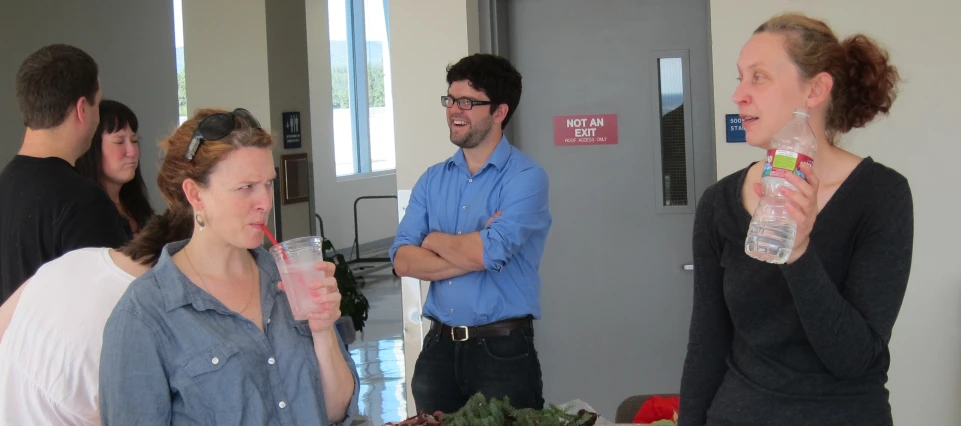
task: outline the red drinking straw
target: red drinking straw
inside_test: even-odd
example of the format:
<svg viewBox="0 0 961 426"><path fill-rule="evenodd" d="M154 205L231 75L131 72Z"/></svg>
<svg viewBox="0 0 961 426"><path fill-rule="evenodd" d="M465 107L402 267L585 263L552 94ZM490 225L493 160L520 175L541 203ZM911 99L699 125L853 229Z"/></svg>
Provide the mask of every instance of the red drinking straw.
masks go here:
<svg viewBox="0 0 961 426"><path fill-rule="evenodd" d="M275 238L268 229L265 224L260 224L261 229L262 229L268 238L273 244L275 246L280 245ZM281 253L284 260L288 260L285 250L284 251L282 246L278 249Z"/></svg>

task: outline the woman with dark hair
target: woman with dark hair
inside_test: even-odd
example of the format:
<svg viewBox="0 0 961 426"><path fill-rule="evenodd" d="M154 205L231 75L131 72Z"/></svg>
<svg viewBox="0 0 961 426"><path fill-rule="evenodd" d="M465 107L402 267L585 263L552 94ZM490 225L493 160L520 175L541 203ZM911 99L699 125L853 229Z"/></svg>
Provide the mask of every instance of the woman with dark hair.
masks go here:
<svg viewBox="0 0 961 426"><path fill-rule="evenodd" d="M125 221L124 226L130 240L138 232L155 213L148 201L146 185L141 175L139 164L140 154L138 132L139 125L137 117L130 108L119 102L111 100L103 100L99 105L100 121L92 140L91 147L76 163L76 169L84 176L98 183L108 195Z"/></svg>
<svg viewBox="0 0 961 426"><path fill-rule="evenodd" d="M886 381L891 358L888 346L908 282L913 246L913 201L907 178L869 157L863 158L838 147L838 136L870 123L877 115L888 113L896 96L899 76L886 51L869 37L859 34L840 40L824 22L797 13L773 17L758 28L742 48L737 65L740 82L733 96L742 118L748 144L767 151L775 134L801 109L809 112L809 122L818 143L813 169L803 162L798 168L807 178L785 172L787 183L778 190L787 200L786 211L797 224L793 247L786 264L776 265L756 260L745 253L745 238L761 196L760 181L766 164L760 161L724 178L706 190L698 204L693 233L695 272L693 312L680 390L679 426L762 425L848 425L885 426L893 423Z"/></svg>

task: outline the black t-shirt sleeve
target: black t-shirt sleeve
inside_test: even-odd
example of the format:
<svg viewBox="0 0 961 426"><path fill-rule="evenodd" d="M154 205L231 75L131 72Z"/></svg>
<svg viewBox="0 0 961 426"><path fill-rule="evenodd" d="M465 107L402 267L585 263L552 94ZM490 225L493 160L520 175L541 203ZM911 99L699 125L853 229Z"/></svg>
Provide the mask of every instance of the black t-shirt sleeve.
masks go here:
<svg viewBox="0 0 961 426"><path fill-rule="evenodd" d="M127 236L123 229L122 220L116 209L105 196L101 197L92 197L74 204L66 210L60 221L59 244L62 253L77 249L91 247L101 247L118 248L127 242Z"/></svg>

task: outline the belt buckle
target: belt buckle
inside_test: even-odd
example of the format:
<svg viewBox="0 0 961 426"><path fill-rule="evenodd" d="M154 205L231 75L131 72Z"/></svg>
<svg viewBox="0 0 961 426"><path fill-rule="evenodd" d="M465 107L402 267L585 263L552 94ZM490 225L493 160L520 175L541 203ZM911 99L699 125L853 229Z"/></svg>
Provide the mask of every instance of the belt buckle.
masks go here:
<svg viewBox="0 0 961 426"><path fill-rule="evenodd" d="M469 328L466 326L453 326L455 327L451 327L451 336L453 341L456 342L460 342L467 341L469 338ZM464 338L462 339L458 339L456 335L456 330L458 329L463 329L464 331Z"/></svg>

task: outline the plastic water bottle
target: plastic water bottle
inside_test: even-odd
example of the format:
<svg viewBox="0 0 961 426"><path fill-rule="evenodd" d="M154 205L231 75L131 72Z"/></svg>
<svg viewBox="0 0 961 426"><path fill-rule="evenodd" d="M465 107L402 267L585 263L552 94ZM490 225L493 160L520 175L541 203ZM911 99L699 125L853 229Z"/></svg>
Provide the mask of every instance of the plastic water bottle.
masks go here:
<svg viewBox="0 0 961 426"><path fill-rule="evenodd" d="M745 252L755 259L776 264L783 264L790 258L796 234L797 224L790 216L786 207L787 199L779 193L780 187L785 186L793 190L798 190L783 177L788 173L794 173L805 179L806 178L799 168L799 164L806 163L813 167L813 163L817 148L817 140L808 122L808 116L806 112L799 110L794 112L793 119L774 136L771 146L767 153L761 180L763 195L754 213L745 243Z"/></svg>

